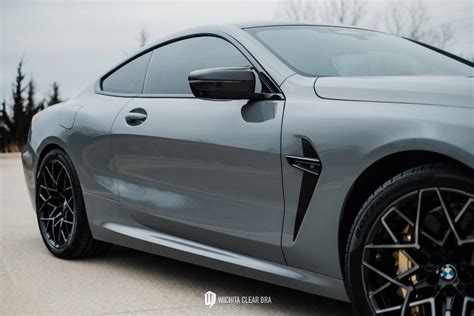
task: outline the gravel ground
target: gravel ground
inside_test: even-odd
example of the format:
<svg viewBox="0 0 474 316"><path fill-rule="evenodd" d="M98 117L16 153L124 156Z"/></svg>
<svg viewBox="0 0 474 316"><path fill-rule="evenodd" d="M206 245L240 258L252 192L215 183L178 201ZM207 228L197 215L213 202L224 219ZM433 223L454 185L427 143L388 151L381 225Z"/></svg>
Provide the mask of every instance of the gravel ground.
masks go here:
<svg viewBox="0 0 474 316"><path fill-rule="evenodd" d="M215 314L232 315L269 314L273 315L300 314L342 316L351 314L349 304L253 280L216 271L169 259L116 246L107 254L97 258L69 261L54 258L43 245L25 186L19 154L2 154L0 161L0 315L17 314L140 314L179 315L190 314L194 315ZM218 295L241 296L271 296L272 304L217 304L211 308L204 305L204 295L209 289Z"/></svg>

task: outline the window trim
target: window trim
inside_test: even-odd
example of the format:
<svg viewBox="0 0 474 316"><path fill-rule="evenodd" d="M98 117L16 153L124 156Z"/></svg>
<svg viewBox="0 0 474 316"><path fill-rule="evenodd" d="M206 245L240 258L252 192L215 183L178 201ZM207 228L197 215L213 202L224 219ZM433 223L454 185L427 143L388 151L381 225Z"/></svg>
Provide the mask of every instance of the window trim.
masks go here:
<svg viewBox="0 0 474 316"><path fill-rule="evenodd" d="M471 67L474 67L474 63L462 57L449 52L442 49L425 43L412 39L406 37L402 37L405 39L415 43L424 47L432 50L446 56L456 60L467 65Z"/></svg>
<svg viewBox="0 0 474 316"><path fill-rule="evenodd" d="M148 57L145 55L149 55L148 58L147 62L145 65L145 75L142 79L141 90L142 92L145 83L146 77L149 67L154 51L148 51L145 53L141 53L127 62L118 67L119 68L115 67L115 71L110 72L106 75L100 80L100 89L105 92L111 93L115 93L119 95L128 95L137 94L135 93L127 93L115 92L105 91L103 88L104 81L105 81L113 75L128 65L137 60L144 57Z"/></svg>
<svg viewBox="0 0 474 316"><path fill-rule="evenodd" d="M150 52L153 49L147 49L127 59L116 66L110 70L105 74L99 78L96 83L95 89L95 93L104 95L122 97L135 97L139 93L120 93L107 91L103 90L103 81L107 79L111 75L126 65L133 61ZM153 52L149 59L145 74L148 72L148 69L153 56ZM143 90L143 86L145 82L144 80L142 86L142 92Z"/></svg>
<svg viewBox="0 0 474 316"><path fill-rule="evenodd" d="M143 94L150 66L154 56L154 50L167 45L180 41L192 38L201 37L217 37L231 44L239 52L243 55L243 56L258 73L264 73L270 80L273 87L267 87L270 89L277 90L273 93L282 93L279 87L274 80L263 68L245 47L233 37L226 33L222 32L202 32L182 36L167 40L147 48L133 56L125 60L100 77L97 81L95 87L95 93L108 96L135 98L188 98L197 99L193 94ZM120 93L104 91L102 87L103 81L112 74L130 62L150 52L152 51L148 64L143 83L142 90L140 93Z"/></svg>

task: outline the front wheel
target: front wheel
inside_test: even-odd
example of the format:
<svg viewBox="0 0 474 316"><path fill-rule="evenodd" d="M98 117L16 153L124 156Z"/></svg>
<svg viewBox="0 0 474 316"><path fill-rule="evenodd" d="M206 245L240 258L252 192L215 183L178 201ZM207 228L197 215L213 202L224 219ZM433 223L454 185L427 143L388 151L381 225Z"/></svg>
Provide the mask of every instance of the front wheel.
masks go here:
<svg viewBox="0 0 474 316"><path fill-rule="evenodd" d="M78 178L71 160L66 153L61 150L56 149L47 153L42 161L38 170L36 181L36 207L37 219L41 235L44 242L49 251L57 257L69 259L94 255L103 252L109 248L109 244L99 241L93 239L88 224L83 199L82 193Z"/></svg>
<svg viewBox="0 0 474 316"><path fill-rule="evenodd" d="M356 311L359 315L366 315L453 316L457 315L470 316L474 313L474 179L472 170L461 169L448 165L437 164L422 166L408 170L391 179L373 193L361 209L350 233L346 255L346 285Z"/></svg>

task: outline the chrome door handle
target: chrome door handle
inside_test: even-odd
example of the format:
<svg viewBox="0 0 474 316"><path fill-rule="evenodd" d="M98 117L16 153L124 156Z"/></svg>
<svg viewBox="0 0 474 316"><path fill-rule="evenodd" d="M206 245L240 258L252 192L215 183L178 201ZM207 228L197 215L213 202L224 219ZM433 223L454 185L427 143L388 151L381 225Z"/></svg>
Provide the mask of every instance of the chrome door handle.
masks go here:
<svg viewBox="0 0 474 316"><path fill-rule="evenodd" d="M147 112L143 109L142 108L132 109L129 113L128 112L125 116L126 123L129 125L134 126L138 125L142 123L146 120L147 116Z"/></svg>

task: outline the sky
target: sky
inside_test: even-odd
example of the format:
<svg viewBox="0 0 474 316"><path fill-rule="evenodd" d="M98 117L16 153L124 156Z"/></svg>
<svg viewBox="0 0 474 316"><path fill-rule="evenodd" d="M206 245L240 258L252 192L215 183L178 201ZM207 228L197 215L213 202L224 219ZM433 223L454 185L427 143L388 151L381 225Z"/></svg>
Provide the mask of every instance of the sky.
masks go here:
<svg viewBox="0 0 474 316"><path fill-rule="evenodd" d="M17 64L23 57L25 74L33 77L37 86L37 100L44 97L53 81L59 82L63 97L72 97L84 87L138 48L137 36L143 27L148 33L151 41L167 35L190 27L209 24L262 20L281 19L282 0L176 0L172 1L154 0L143 1L91 0L0 0L0 98L11 99L11 84L14 79ZM474 9L472 0L425 0L433 25L444 23L451 23L455 36L448 50L473 56L473 31ZM369 12L365 23L372 26L378 17L383 16L387 0L369 0ZM376 26L383 29L383 25Z"/></svg>

